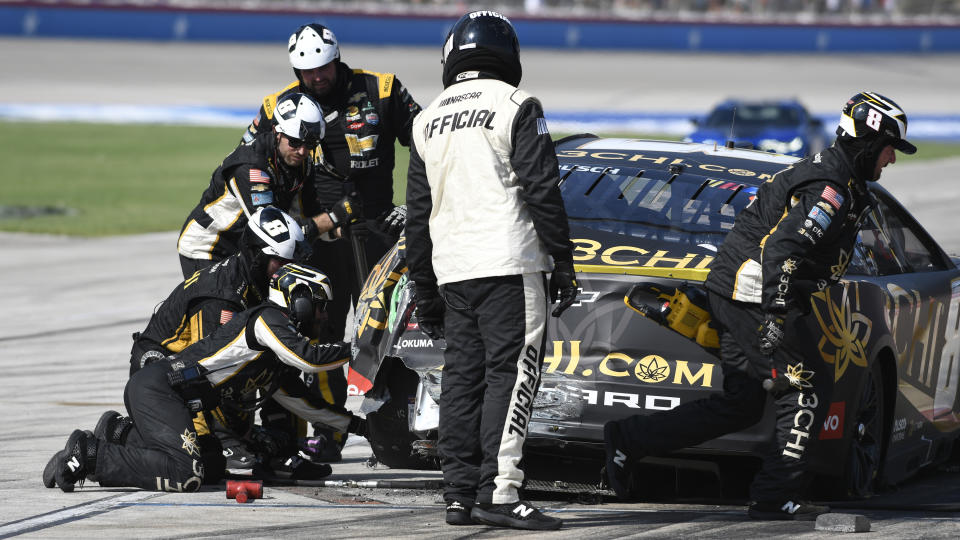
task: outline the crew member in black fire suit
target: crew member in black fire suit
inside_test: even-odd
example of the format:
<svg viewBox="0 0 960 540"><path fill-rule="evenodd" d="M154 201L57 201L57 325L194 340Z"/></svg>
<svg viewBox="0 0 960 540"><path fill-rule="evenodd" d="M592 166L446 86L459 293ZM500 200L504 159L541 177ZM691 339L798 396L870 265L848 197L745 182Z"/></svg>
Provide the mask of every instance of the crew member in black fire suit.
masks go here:
<svg viewBox="0 0 960 540"><path fill-rule="evenodd" d="M158 307L144 330L134 334L134 343L131 352L131 375L152 361L177 353L207 335L216 328L229 321L234 314L266 301L269 278L286 262L305 260L309 253L309 245L305 242L300 225L290 216L281 210L268 206L256 210L248 221L240 239L238 251L206 269L197 271L176 287Z"/></svg>
<svg viewBox="0 0 960 540"><path fill-rule="evenodd" d="M209 186L184 224L177 244L184 278L188 278L197 271L238 252L242 232L248 219L258 208L272 206L281 209L293 216L303 227L309 242L315 237L316 221L320 219L312 180L315 163L312 153L324 136L325 126L319 107L313 99L302 94L289 93L276 105L276 125L234 150L213 173Z"/></svg>
<svg viewBox="0 0 960 540"><path fill-rule="evenodd" d="M288 263L271 278L268 302L239 313L207 337L170 358L154 362L135 373L128 383L124 395L125 405L134 423L122 444L99 439L84 431L76 430L71 434L64 449L53 457L56 484L64 491L72 491L75 485L94 475L101 486L130 486L159 491L196 491L204 480L204 467L192 419L196 412L212 410L218 403L248 395L251 388L264 390L285 407L309 421L326 419L324 406L313 403L300 377L300 371L313 372L340 368L349 358L349 344L343 342L312 344L305 336L331 297L332 290L325 275L305 266ZM338 429L354 432L358 424L345 417ZM256 403L243 403L245 409L255 408Z"/></svg>
<svg viewBox="0 0 960 540"><path fill-rule="evenodd" d="M276 104L291 93L298 92L310 95L321 105L326 122L326 133L318 157L323 163L315 172L317 203L328 213L321 213L315 221L317 231L325 241L315 241L310 263L326 274L340 292L328 308L330 339L343 339L351 303L359 297L360 285L358 275L367 276L370 270L398 238L406 220L406 206L394 206L393 170L395 163L395 141L409 147L411 121L421 109L394 74L353 69L341 60L338 42L333 32L323 25L314 23L300 27L289 37L288 50L289 60L297 79L278 92L265 97L258 114L244 134L243 141L248 143L256 138L257 134L277 122ZM341 406L346 401L347 380L338 370L316 374L312 385L327 399ZM352 241L347 235L353 235L364 248L366 268L358 269ZM309 239L314 231L307 231Z"/></svg>
<svg viewBox="0 0 960 540"><path fill-rule="evenodd" d="M768 390L775 402L776 426L759 472L752 483L749 516L754 519L811 520L829 509L802 500L808 479L804 472L808 454L822 424L832 388L819 354L809 346L817 341L799 318L811 310L811 295L839 281L846 271L862 222L874 203L866 183L878 180L884 166L896 162L895 149L912 155L917 149L906 140L907 116L894 101L873 92L862 92L850 99L843 108L834 145L785 169L761 186L754 201L737 216L735 225L720 248L706 282L714 322L719 323L724 393L647 416L636 415L605 424L606 476L619 497L628 497L636 460L648 455L658 455L697 444L756 424L763 415Z"/></svg>
<svg viewBox="0 0 960 540"><path fill-rule="evenodd" d="M445 483L446 523L456 525L478 523L526 529L557 529L562 520L545 515L518 495L524 477L520 464L543 358L549 298L561 301L552 314L558 316L575 301L577 291L567 217L558 185L558 163L539 101L517 87L521 78L518 41L511 23L498 12L482 11L465 14L452 28L443 48L443 92L415 119L408 179L407 259L416 290L418 324L432 339L447 338L440 401L439 447Z"/></svg>
<svg viewBox="0 0 960 540"><path fill-rule="evenodd" d="M206 269L200 270L176 287L156 311L144 331L136 334L131 356L131 375L149 362L179 352L227 322L238 312L266 301L269 278L286 262L303 260L309 255L309 246L304 240L300 225L288 215L275 207L263 207L253 213L241 238L240 251ZM256 462L254 438L264 441L272 434L271 441L284 459L296 453L296 431L286 423L282 425L252 426L252 417L244 413L230 415L231 407L217 407L206 419L200 416L195 424L204 449L216 446L215 451L224 453L226 473L234 475L251 475ZM342 407L330 405L328 413L333 424L351 414ZM216 436L220 445L209 445L205 436L209 432ZM105 415L115 415L102 421L109 422L120 415L109 410ZM287 444L279 445L279 440L285 440Z"/></svg>

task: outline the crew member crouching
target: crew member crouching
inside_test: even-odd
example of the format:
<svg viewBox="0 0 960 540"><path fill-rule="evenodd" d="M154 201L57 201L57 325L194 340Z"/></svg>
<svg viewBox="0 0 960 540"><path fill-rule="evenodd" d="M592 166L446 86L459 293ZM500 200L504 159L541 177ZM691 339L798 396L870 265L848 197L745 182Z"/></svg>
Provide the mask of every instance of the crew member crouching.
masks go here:
<svg viewBox="0 0 960 540"><path fill-rule="evenodd" d="M286 264L271 278L267 302L237 314L228 323L178 354L150 364L133 375L127 384L124 394L125 405L133 424L121 439L99 439L89 431L76 430L69 436L65 449L51 458L56 485L66 492L93 475L102 487L132 486L159 491L197 491L203 482L204 467L192 418L197 412L213 410L223 398L252 394L251 389L257 388L306 421L318 421L325 410L314 405L299 375L300 371L315 373L339 368L350 359L350 347L346 342L311 344L308 336L333 294L327 276L305 265ZM343 426L332 426L354 433L362 430L362 423L345 416Z"/></svg>

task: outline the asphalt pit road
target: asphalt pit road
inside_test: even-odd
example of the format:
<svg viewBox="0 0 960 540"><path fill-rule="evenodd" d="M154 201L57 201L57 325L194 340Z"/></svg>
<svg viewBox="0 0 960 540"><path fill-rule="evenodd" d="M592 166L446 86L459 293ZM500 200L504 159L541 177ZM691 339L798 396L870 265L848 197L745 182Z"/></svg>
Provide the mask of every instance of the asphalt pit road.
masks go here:
<svg viewBox="0 0 960 540"><path fill-rule="evenodd" d="M78 210L73 208L53 206L36 206L14 205L0 205L0 219L25 219L39 217L62 216L73 216L79 214Z"/></svg>

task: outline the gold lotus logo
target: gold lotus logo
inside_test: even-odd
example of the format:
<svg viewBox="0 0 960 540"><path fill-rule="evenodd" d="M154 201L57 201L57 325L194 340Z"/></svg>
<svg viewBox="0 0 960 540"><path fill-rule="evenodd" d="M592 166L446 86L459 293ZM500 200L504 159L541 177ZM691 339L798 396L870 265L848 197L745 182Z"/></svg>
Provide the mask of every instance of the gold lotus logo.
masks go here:
<svg viewBox="0 0 960 540"><path fill-rule="evenodd" d="M785 375L790 384L796 388L801 390L807 388L811 388L812 384L810 381L814 374L813 370L803 370L803 362L796 364L787 366L787 371Z"/></svg>
<svg viewBox="0 0 960 540"><path fill-rule="evenodd" d="M642 382L655 383L660 382L668 377L670 368L669 364L661 357L654 355L650 355L640 360L635 369L635 374Z"/></svg>
<svg viewBox="0 0 960 540"><path fill-rule="evenodd" d="M197 443L197 433L189 430L190 429L185 429L184 433L180 435L183 441L182 447L188 454L193 455L200 456L200 452Z"/></svg>
<svg viewBox="0 0 960 540"><path fill-rule="evenodd" d="M839 381L851 363L861 367L867 367L866 352L864 346L869 340L873 324L865 315L855 310L851 303L855 295L859 306L859 289L856 283L852 284L854 291L849 291L851 284L845 282L839 303L832 298L829 289L812 294L813 310L823 334L818 344L818 348L825 362L834 365L834 381Z"/></svg>

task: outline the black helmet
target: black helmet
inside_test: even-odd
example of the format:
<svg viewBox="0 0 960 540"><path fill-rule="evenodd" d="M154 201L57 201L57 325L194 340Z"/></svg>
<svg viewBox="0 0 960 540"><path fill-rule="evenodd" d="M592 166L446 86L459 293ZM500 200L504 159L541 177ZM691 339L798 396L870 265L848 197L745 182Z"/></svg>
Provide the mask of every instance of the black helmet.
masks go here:
<svg viewBox="0 0 960 540"><path fill-rule="evenodd" d="M471 12L461 17L455 24L447 36L442 52L443 71L442 76L443 86L447 87L456 82L477 77L476 71L487 73L516 87L521 80L522 72L519 56L519 45L516 33L510 21L500 13L485 10Z"/></svg>
<svg viewBox="0 0 960 540"><path fill-rule="evenodd" d="M332 288L326 275L311 267L304 265L291 263L283 266L271 277L269 287L269 301L282 307L287 308L296 327L301 331L308 331L313 323L316 308L324 309L327 302L332 299Z"/></svg>
<svg viewBox="0 0 960 540"><path fill-rule="evenodd" d="M309 244L305 241L301 227L291 216L274 207L259 208L250 218L241 238L241 254L250 269L254 284L263 297L266 297L267 274L270 257L291 261L296 260L305 260L309 255L310 249Z"/></svg>
<svg viewBox="0 0 960 540"><path fill-rule="evenodd" d="M905 113L894 101L879 94L871 92L861 92L849 99L843 109L837 131L837 136L861 139L872 139L881 138L886 143L907 154L912 154L916 152L916 147L905 139L907 128L907 118Z"/></svg>

